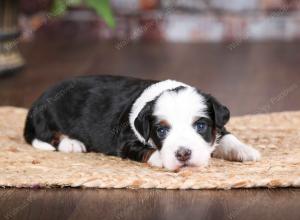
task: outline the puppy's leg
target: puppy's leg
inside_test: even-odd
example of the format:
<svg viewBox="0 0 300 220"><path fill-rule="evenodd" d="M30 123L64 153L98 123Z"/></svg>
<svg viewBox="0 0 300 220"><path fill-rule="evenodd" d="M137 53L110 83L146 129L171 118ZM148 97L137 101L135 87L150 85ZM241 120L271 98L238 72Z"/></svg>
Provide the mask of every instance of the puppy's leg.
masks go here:
<svg viewBox="0 0 300 220"><path fill-rule="evenodd" d="M260 159L260 155L259 151L258 151L252 147L242 142L236 137L228 132L224 129L220 132L221 137L219 138L218 145L217 145L215 150L213 153L213 157L225 159L226 160L243 162L244 161L256 161Z"/></svg>
<svg viewBox="0 0 300 220"><path fill-rule="evenodd" d="M162 167L163 166L162 161L160 157L160 155L158 151L154 149L144 145L142 143L138 142L134 142L134 143L127 144L123 149L122 151L122 155L120 155L124 158L126 158L140 162L146 162L152 166L158 167Z"/></svg>

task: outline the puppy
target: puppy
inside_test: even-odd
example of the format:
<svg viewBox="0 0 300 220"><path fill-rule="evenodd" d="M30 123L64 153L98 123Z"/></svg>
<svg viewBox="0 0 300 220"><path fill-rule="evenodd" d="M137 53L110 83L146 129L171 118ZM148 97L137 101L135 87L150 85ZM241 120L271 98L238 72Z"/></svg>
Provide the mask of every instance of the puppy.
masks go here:
<svg viewBox="0 0 300 220"><path fill-rule="evenodd" d="M70 152L98 152L142 162L146 162L155 167L163 167L169 170L175 170L183 166L203 166L207 165L211 156L233 161L254 161L260 158L259 152L253 148L243 143L227 131L224 126L228 122L230 115L228 108L218 102L214 97L186 84L172 80L157 81L115 76L86 76L64 81L48 89L32 106L28 113L24 131L25 140L35 148L43 150Z"/></svg>

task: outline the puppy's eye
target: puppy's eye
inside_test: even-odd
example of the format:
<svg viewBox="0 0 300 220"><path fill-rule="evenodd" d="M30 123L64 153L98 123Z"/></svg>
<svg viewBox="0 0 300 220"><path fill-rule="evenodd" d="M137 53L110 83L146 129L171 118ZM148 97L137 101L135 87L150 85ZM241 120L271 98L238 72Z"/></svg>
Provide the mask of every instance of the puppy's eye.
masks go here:
<svg viewBox="0 0 300 220"><path fill-rule="evenodd" d="M160 139L164 139L167 135L169 131L169 128L165 127L158 127L156 131L157 135Z"/></svg>
<svg viewBox="0 0 300 220"><path fill-rule="evenodd" d="M206 131L208 127L207 123L202 121L200 122L196 122L194 126L196 131L197 131L197 133L201 134L206 132Z"/></svg>

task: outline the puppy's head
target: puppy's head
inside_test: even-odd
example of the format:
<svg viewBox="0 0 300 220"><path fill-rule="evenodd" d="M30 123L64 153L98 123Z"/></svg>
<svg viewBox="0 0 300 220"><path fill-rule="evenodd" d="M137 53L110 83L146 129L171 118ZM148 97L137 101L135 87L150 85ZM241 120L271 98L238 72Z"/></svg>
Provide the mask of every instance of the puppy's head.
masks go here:
<svg viewBox="0 0 300 220"><path fill-rule="evenodd" d="M165 91L159 95L156 99L147 103L140 112L134 122L134 126L147 142L158 149L163 165L166 169L173 170L177 169L183 166L196 166L207 165L211 154L214 149L214 145L216 137L216 129L221 128L226 124L229 119L229 112L227 108L219 103L216 99L209 95L204 94L192 87L179 87L179 88Z"/></svg>

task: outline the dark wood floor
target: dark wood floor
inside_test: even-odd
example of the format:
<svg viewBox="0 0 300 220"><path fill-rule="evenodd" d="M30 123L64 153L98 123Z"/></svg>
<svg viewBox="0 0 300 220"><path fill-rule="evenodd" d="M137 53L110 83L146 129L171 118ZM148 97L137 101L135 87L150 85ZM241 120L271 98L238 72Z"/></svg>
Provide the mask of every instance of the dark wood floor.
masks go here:
<svg viewBox="0 0 300 220"><path fill-rule="evenodd" d="M228 220L240 219L247 220L253 219L296 220L300 220L300 190L294 189L272 190L230 190L226 191L192 190L185 191L169 190L115 190L109 189L105 190L93 189L42 189L38 190L20 189L7 189L5 190L0 190L0 219L6 220L11 219L39 219L43 220L66 219L72 220L73 219L114 219L118 220L123 219L133 220L138 219L145 219L154 220L158 219L167 220L205 219Z"/></svg>
<svg viewBox="0 0 300 220"><path fill-rule="evenodd" d="M234 115L250 114L286 110L300 110L300 43L261 43L249 44L243 43L233 50L228 49L228 44L169 44L165 43L129 44L120 50L116 49L117 42L101 42L89 39L74 38L70 36L60 37L42 34L38 35L34 41L21 44L21 51L27 61L27 65L20 74L9 77L0 78L0 105L10 105L28 107L37 96L46 88L56 82L75 75L100 74L117 74L156 79L172 78L192 84L212 93L229 106ZM71 189L0 189L0 219L158 219L291 219L300 220L300 189L283 189L279 190L263 189L216 191L212 190L195 191L161 190L103 190Z"/></svg>

